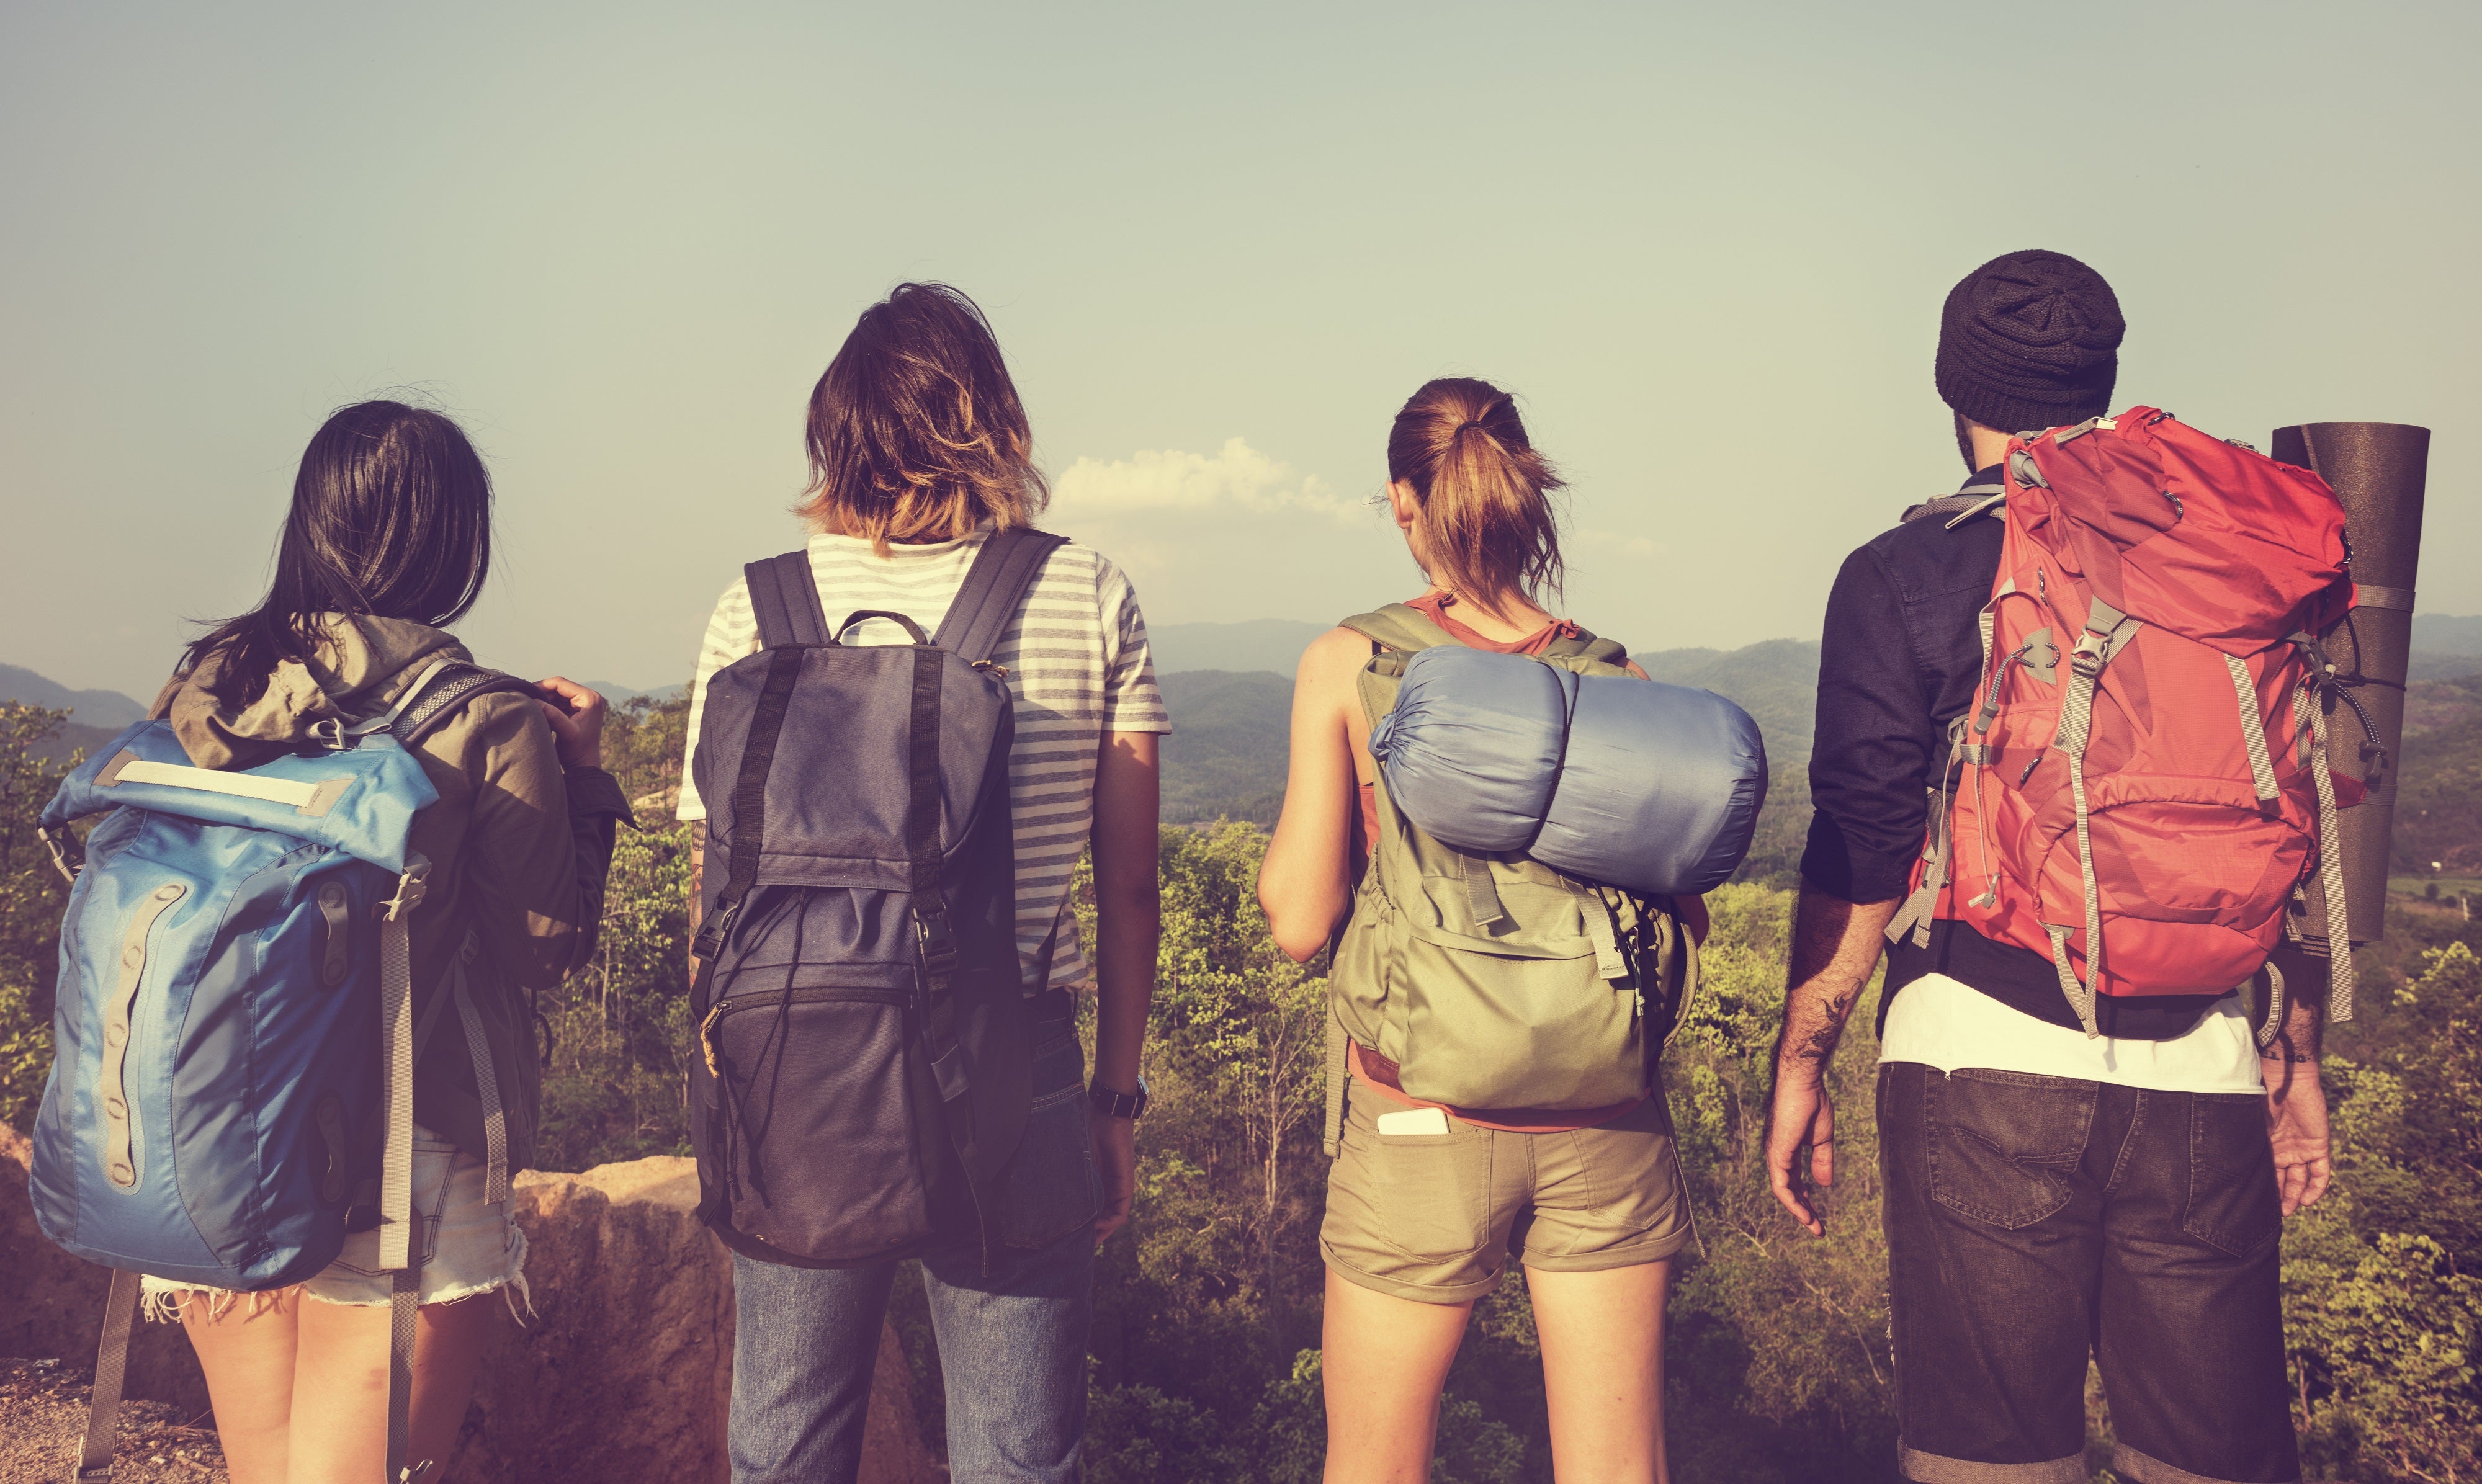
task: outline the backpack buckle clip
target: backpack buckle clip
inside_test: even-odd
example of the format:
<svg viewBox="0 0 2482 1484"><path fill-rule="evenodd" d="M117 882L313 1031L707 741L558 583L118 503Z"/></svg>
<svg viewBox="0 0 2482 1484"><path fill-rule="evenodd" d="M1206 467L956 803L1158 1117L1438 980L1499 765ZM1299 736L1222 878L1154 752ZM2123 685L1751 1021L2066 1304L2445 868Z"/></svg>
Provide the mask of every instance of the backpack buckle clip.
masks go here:
<svg viewBox="0 0 2482 1484"><path fill-rule="evenodd" d="M55 868L73 886L84 863L84 851L75 835L65 826L57 834L49 828L38 825L37 835L48 851Z"/></svg>
<svg viewBox="0 0 2482 1484"><path fill-rule="evenodd" d="M738 901L727 904L720 904L717 909L705 914L693 942L693 955L702 960L713 960L719 956L740 910Z"/></svg>
<svg viewBox="0 0 2482 1484"><path fill-rule="evenodd" d="M395 921L420 905L425 895L430 865L429 861L418 857L409 861L405 871L400 875L395 896L377 904L378 914L385 921Z"/></svg>
<svg viewBox="0 0 2482 1484"><path fill-rule="evenodd" d="M915 921L918 951L925 969L936 976L945 976L954 970L959 958L957 941L946 913L940 911L926 914L917 914Z"/></svg>

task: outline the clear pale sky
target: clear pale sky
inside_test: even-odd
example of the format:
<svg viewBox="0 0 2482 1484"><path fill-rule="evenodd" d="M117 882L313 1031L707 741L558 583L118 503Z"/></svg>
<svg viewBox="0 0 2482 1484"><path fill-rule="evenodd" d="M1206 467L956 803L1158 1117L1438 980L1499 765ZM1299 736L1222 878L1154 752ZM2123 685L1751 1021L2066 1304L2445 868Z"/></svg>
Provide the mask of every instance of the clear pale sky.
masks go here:
<svg viewBox="0 0 2482 1484"><path fill-rule="evenodd" d="M0 23L0 660L147 697L189 628L255 601L303 443L333 406L409 385L468 426L498 478L502 560L464 633L487 663L651 688L687 678L709 606L742 562L795 545L804 400L858 312L898 280L941 278L977 296L999 331L1061 495L1049 521L1123 562L1153 623L1333 617L1415 590L1416 574L1374 511L1387 418L1428 376L1480 374L1518 392L1536 439L1573 479L1571 613L1642 649L1811 634L1842 554L1962 472L1930 377L1939 301L1957 277L1998 252L2040 245L2082 256L2115 283L2130 326L2118 396L2260 444L2278 423L2365 417L2436 430L2420 607L2482 613L2482 517L2467 492L2482 448L2482 106L2472 81L2482 6L1521 5L77 6L8 0Z"/></svg>

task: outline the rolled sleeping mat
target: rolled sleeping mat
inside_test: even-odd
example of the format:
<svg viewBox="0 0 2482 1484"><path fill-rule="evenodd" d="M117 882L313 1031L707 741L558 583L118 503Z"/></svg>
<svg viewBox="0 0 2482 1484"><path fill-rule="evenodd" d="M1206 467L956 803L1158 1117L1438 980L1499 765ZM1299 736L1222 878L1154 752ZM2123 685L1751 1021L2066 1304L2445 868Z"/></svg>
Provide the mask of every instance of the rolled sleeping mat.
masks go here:
<svg viewBox="0 0 2482 1484"><path fill-rule="evenodd" d="M2273 432L2272 458L2315 472L2331 486L2344 508L2357 606L2322 637L2322 648L2337 668L2377 681L2349 688L2369 715L2375 737L2366 739L2350 706L2338 705L2329 717L2331 767L2349 777L2363 777L2370 788L2363 802L2338 814L2348 932L2353 943L2372 942L2382 936L2402 742L2405 691L2425 492L2429 429L2390 423L2333 422L2284 427ZM2314 872L2309 883L2305 936L2312 952L2326 953L2330 941L2326 892Z"/></svg>
<svg viewBox="0 0 2482 1484"><path fill-rule="evenodd" d="M1417 651L1408 660L1394 705L1374 729L1369 745L1392 803L1412 823L1446 844L1481 854L1519 852L1572 876L1653 895L1701 894L1727 881L1747 854L1766 791L1767 766L1761 730L1745 710L1711 692L1619 676L1582 676L1526 656L1443 646Z"/></svg>

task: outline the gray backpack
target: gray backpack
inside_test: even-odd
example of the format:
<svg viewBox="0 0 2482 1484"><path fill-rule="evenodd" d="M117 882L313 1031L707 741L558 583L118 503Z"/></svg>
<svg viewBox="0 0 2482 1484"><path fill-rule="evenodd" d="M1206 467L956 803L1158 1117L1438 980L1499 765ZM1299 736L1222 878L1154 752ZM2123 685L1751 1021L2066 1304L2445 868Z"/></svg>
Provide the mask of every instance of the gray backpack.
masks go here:
<svg viewBox="0 0 2482 1484"><path fill-rule="evenodd" d="M991 1186L1023 1137L1031 1102L1029 1023L1015 935L1014 842L1007 775L1015 714L1006 674L990 657L1049 553L1067 538L1013 528L989 537L935 637L900 614L861 611L830 627L805 552L795 551L745 569L762 648L709 678L693 775L710 809L707 880L716 883L698 934L690 1111L704 1219L734 1251L764 1260L807 1267L856 1266L915 1254L943 1240L979 1232L987 1263L993 1246ZM870 617L902 623L911 645L844 645L844 633ZM1046 942L1033 986L1048 978Z"/></svg>

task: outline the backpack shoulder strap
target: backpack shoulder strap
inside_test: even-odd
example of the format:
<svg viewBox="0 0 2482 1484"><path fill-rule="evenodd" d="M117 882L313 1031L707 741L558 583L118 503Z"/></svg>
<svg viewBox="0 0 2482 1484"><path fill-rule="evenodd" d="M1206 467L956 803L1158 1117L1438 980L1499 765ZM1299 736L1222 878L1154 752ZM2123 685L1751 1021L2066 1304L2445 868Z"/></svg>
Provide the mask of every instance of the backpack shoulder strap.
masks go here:
<svg viewBox="0 0 2482 1484"><path fill-rule="evenodd" d="M989 660L1050 553L1069 538L1019 526L995 531L984 543L931 643L975 663Z"/></svg>
<svg viewBox="0 0 2482 1484"><path fill-rule="evenodd" d="M1354 630L1389 649L1409 653L1435 647L1457 645L1457 641L1418 610L1402 603L1390 603L1374 612L1353 616L1340 621L1339 626Z"/></svg>
<svg viewBox="0 0 2482 1484"><path fill-rule="evenodd" d="M408 700L387 729L404 748L411 749L447 723L467 702L483 695L501 692L536 693L532 683L513 675L462 662L441 669L409 692Z"/></svg>
<svg viewBox="0 0 2482 1484"><path fill-rule="evenodd" d="M1555 638L1540 652L1545 657L1577 657L1616 667L1624 667L1628 660L1626 648L1617 642L1580 629L1578 636Z"/></svg>
<svg viewBox="0 0 2482 1484"><path fill-rule="evenodd" d="M1908 508L1900 517L1900 524L1932 518L1942 518L1950 530L1981 515L2003 513L2006 500L2005 487L2000 485L1976 485L1952 494L1932 499Z"/></svg>
<svg viewBox="0 0 2482 1484"><path fill-rule="evenodd" d="M799 645L821 646L831 642L826 616L805 548L747 565L743 570L762 649Z"/></svg>

